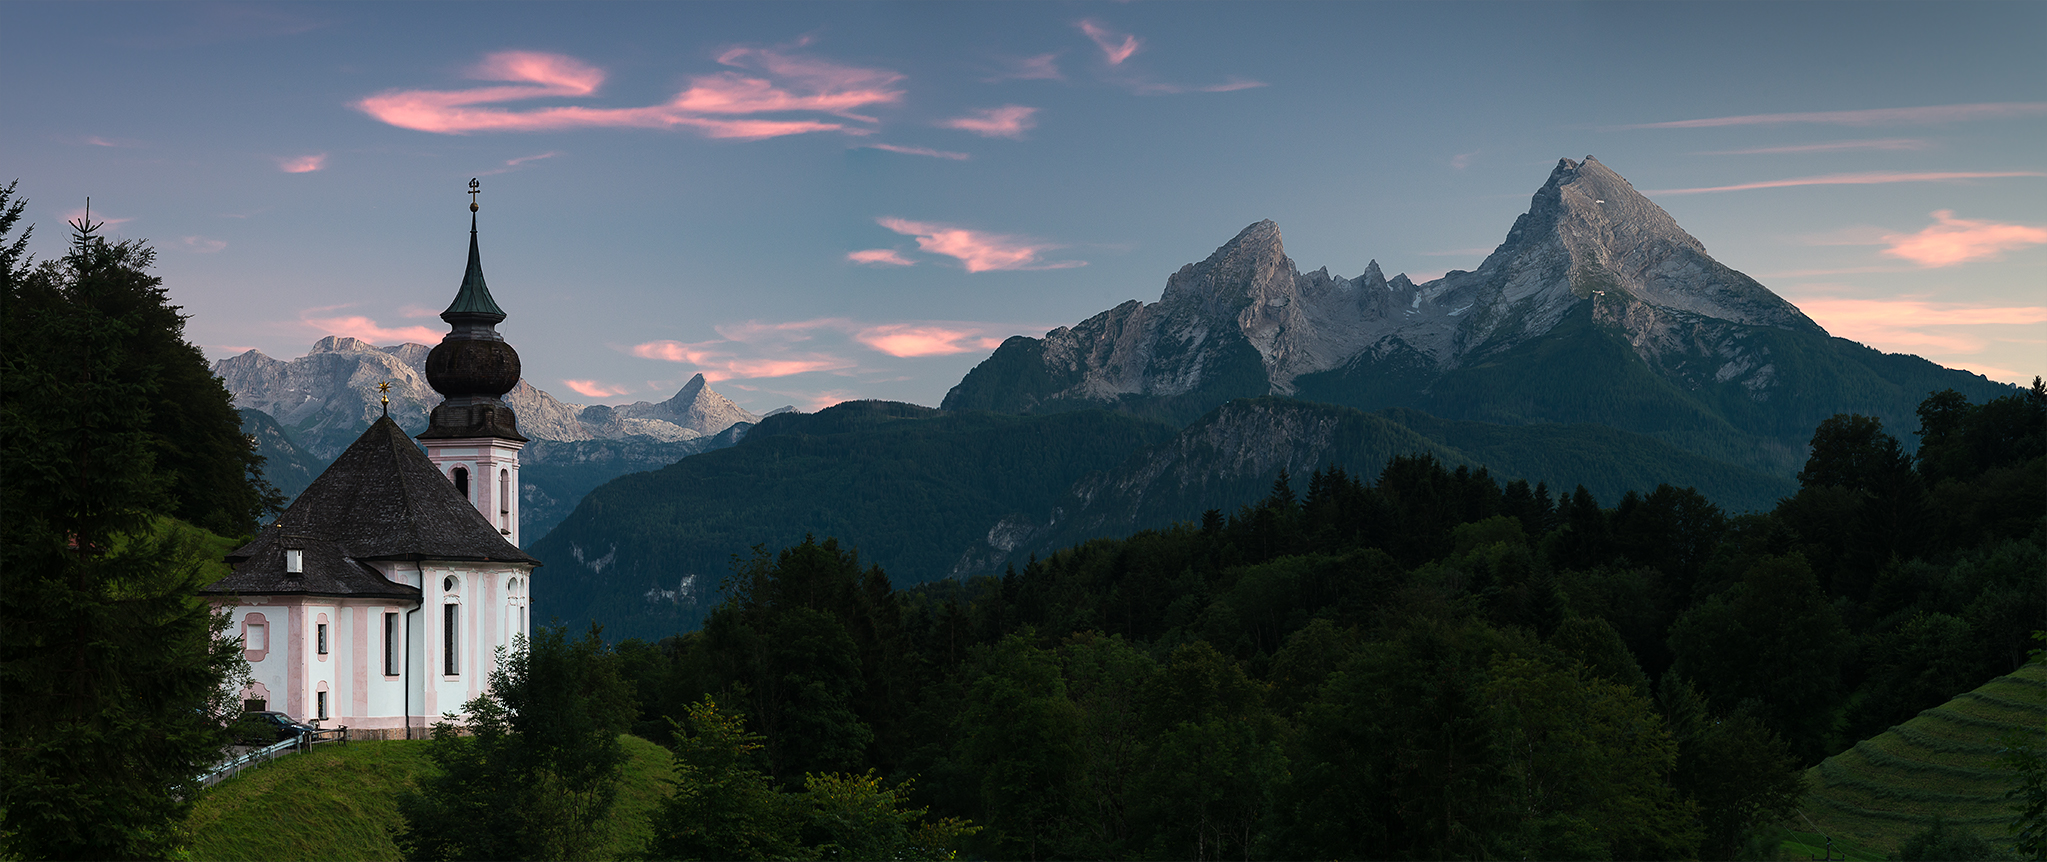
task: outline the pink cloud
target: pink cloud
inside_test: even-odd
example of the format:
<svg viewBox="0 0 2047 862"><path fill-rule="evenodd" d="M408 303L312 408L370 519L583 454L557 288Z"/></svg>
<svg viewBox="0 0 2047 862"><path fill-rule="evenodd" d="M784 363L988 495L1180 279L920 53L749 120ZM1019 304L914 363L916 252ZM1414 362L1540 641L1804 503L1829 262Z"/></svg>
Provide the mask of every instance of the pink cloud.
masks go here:
<svg viewBox="0 0 2047 862"><path fill-rule="evenodd" d="M633 391L630 387L613 386L589 380L577 380L565 379L561 381L572 390L585 397L594 398L605 398L628 394Z"/></svg>
<svg viewBox="0 0 2047 862"><path fill-rule="evenodd" d="M1697 128L1750 125L1817 124L1860 126L1902 124L1925 124L2024 116L2047 113L2047 102L2021 102L2017 103L1986 103L1842 111L1759 114L1675 121L1615 127L1622 129Z"/></svg>
<svg viewBox="0 0 2047 862"><path fill-rule="evenodd" d="M315 172L323 169L327 154L317 154L293 157L283 157L276 160L279 167L283 172L296 174Z"/></svg>
<svg viewBox="0 0 2047 862"><path fill-rule="evenodd" d="M971 155L964 153L938 150L929 148L904 146L888 144L871 144L867 148L903 154L925 156L953 160L968 160Z"/></svg>
<svg viewBox="0 0 2047 862"><path fill-rule="evenodd" d="M978 329L957 329L934 325L900 324L886 324L863 329L854 335L857 341L877 351L898 357L914 357L955 354L979 350L992 350L1000 345L1003 339L982 335Z"/></svg>
<svg viewBox="0 0 2047 862"><path fill-rule="evenodd" d="M89 218L90 222L95 225L115 226L134 221L133 217L112 218L102 215ZM87 219L90 215L89 208L85 207L71 209L63 219L68 223Z"/></svg>
<svg viewBox="0 0 2047 862"><path fill-rule="evenodd" d="M1091 19L1085 19L1076 24L1103 52L1109 65L1118 65L1125 61L1139 49L1141 43L1134 35L1114 33Z"/></svg>
<svg viewBox="0 0 2047 862"><path fill-rule="evenodd" d="M978 110L968 116L939 121L938 126L968 131L986 137L1021 138L1023 132L1037 125L1034 118L1037 108L1014 105L1008 105L998 108Z"/></svg>
<svg viewBox="0 0 2047 862"><path fill-rule="evenodd" d="M198 253L213 253L223 250L227 245L226 241L197 236L187 236L180 239L191 250Z"/></svg>
<svg viewBox="0 0 2047 862"><path fill-rule="evenodd" d="M847 259L855 263L900 266L912 266L916 262L903 257L896 249L870 249L851 252L846 255Z"/></svg>
<svg viewBox="0 0 2047 862"><path fill-rule="evenodd" d="M856 399L858 394L845 390L827 390L804 396L809 412L814 413L843 402Z"/></svg>
<svg viewBox="0 0 2047 862"><path fill-rule="evenodd" d="M1132 81L1124 82L1134 93L1142 95L1176 94L1193 92L1210 93L1230 92L1267 86L1264 82L1232 76L1222 84L1208 85L1187 85L1142 81Z"/></svg>
<svg viewBox="0 0 2047 862"><path fill-rule="evenodd" d="M439 341L446 332L423 326L382 327L369 317L356 315L325 317L315 317L310 315L326 309L314 309L301 316L302 324L324 335L348 336L372 343L414 342L431 344Z"/></svg>
<svg viewBox="0 0 2047 862"><path fill-rule="evenodd" d="M1702 152L1707 155L1790 154L1849 151L1854 150L1883 150L1890 151L1927 149L1932 145L1929 141L1915 139L1883 139L1878 140L1848 141Z"/></svg>
<svg viewBox="0 0 2047 862"><path fill-rule="evenodd" d="M958 258L968 271L1059 269L1085 266L1085 261L1040 262L1043 252L1061 247L1017 236L989 233L889 217L876 219L880 225L901 234L915 237L921 251Z"/></svg>
<svg viewBox="0 0 2047 862"><path fill-rule="evenodd" d="M634 356L693 365L711 382L735 378L772 378L819 371L837 371L854 367L856 363L843 358L817 353L791 357L737 357L730 352L712 348L722 342L687 343L674 341L652 341L633 346L629 351Z"/></svg>
<svg viewBox="0 0 2047 862"><path fill-rule="evenodd" d="M2047 176L2047 173L2031 171L1983 172L1910 172L1879 171L1875 172L1851 173L1758 182L1724 186L1646 191L1649 195L1663 194L1667 195L1705 193L1816 185L1852 185L1965 180L1969 179Z"/></svg>
<svg viewBox="0 0 2047 862"><path fill-rule="evenodd" d="M1057 66L1057 53L1049 53L1026 58L1002 61L1006 69L1001 73L983 81L992 83L1008 80L1063 80L1063 76Z"/></svg>
<svg viewBox="0 0 2047 862"><path fill-rule="evenodd" d="M1937 223L1912 234L1893 234L1883 238L1890 246L1882 254L1911 261L1925 267L1942 267L1982 259L1992 259L2006 251L2030 245L2047 244L2047 229L2030 226L1954 218L1951 209L1931 213Z"/></svg>
<svg viewBox="0 0 2047 862"><path fill-rule="evenodd" d="M2020 325L2047 322L2047 306L1991 307L1931 302L1914 298L1879 300L1821 296L1796 299L1795 304L1832 334L1890 350L1927 348L1956 353L1974 353L1983 349L1989 339L1974 333L1946 328L1991 325Z"/></svg>
<svg viewBox="0 0 2047 862"><path fill-rule="evenodd" d="M757 114L810 112L870 123L876 118L854 113L855 109L900 101L904 91L890 87L903 76L887 70L856 68L763 48L732 48L717 58L721 64L766 72L766 78L730 71L690 78L688 87L665 104L631 108L546 107L514 112L494 105L540 98L579 98L594 95L606 77L603 71L570 56L512 50L491 54L470 73L472 78L516 83L463 90L393 90L360 100L355 107L386 123L408 129L445 134L499 131L548 131L581 128L689 128L711 138L754 139L828 131L863 134L871 131L825 120L752 118Z"/></svg>

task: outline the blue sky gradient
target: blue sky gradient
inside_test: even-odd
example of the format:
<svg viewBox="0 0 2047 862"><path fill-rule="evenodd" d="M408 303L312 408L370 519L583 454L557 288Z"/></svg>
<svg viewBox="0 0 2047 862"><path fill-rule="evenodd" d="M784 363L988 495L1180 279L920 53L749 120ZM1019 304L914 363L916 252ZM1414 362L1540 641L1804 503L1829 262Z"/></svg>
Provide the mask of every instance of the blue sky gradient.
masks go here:
<svg viewBox="0 0 2047 862"><path fill-rule="evenodd" d="M466 181L480 176L484 266L532 382L580 404L662 400L696 372L751 410L879 397L932 405L1002 338L1073 323L1128 299L1156 300L1167 276L1261 218L1277 220L1299 266L1355 277L1371 259L1419 281L1481 261L1561 157L1596 156L1665 208L1718 258L1793 301L1834 334L2017 383L2047 368L2047 3L1468 3L82 4L0 4L0 182L19 178L42 258L56 256L87 195L111 235L151 240L173 296L192 315L187 335L216 358L253 348L287 359L329 333L388 343L437 339L466 254Z"/></svg>

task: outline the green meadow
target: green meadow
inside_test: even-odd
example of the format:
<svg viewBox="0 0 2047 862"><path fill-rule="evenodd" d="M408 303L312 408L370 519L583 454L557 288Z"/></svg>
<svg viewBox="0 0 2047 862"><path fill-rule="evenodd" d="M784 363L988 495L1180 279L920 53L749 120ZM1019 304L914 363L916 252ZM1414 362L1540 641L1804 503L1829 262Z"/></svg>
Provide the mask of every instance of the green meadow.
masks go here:
<svg viewBox="0 0 2047 862"><path fill-rule="evenodd" d="M355 742L322 746L308 753L286 757L241 774L205 792L188 823L193 835L192 858L207 860L401 860L390 834L402 822L395 803L398 795L417 786L418 778L433 769L425 740ZM623 736L627 756L617 802L606 824L598 858L616 859L632 855L650 840L649 818L669 791L670 756L666 749L638 737Z"/></svg>

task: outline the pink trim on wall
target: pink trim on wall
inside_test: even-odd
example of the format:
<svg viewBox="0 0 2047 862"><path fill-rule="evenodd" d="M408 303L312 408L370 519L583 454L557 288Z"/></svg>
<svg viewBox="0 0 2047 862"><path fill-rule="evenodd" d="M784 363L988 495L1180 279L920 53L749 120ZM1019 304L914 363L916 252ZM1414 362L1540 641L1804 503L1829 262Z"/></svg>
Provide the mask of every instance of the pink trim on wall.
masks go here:
<svg viewBox="0 0 2047 862"><path fill-rule="evenodd" d="M368 714L369 664L371 653L368 647L369 638L367 619L372 616L376 618L380 636L383 608L379 606L355 606L351 608L353 618L351 647L349 654L353 662L350 677L351 686L349 715L354 716L364 716ZM382 652L379 648L375 654L381 679Z"/></svg>
<svg viewBox="0 0 2047 862"><path fill-rule="evenodd" d="M306 681L307 663L305 659L306 637L306 614L303 605L295 603L284 609L287 614L285 643L286 695L289 705L277 708L291 716L303 720L308 714L311 699Z"/></svg>
<svg viewBox="0 0 2047 862"><path fill-rule="evenodd" d="M269 652L272 638L277 634L269 626L264 615L259 612L251 612L242 619L241 633L245 646L245 659L253 664L264 660ZM252 625L264 626L264 649L248 649L248 628Z"/></svg>

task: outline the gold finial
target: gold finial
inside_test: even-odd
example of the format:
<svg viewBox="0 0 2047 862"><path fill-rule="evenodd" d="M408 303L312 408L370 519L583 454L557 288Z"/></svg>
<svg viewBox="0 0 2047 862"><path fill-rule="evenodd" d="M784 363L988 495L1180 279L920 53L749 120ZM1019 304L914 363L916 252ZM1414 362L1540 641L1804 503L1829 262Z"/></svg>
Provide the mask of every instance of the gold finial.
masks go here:
<svg viewBox="0 0 2047 862"><path fill-rule="evenodd" d="M472 196L472 202L470 206L472 213L476 212L479 208L476 202L475 196L480 192L480 183L478 179L472 178L469 182L469 192Z"/></svg>
<svg viewBox="0 0 2047 862"><path fill-rule="evenodd" d="M381 402L383 410L383 415L388 418L388 406L389 402L388 393L391 387L390 380L380 381L376 388L381 392Z"/></svg>

